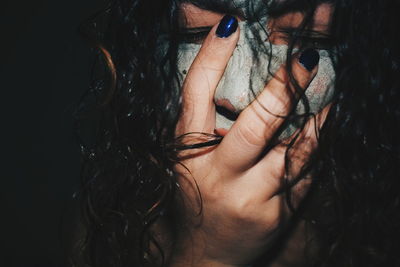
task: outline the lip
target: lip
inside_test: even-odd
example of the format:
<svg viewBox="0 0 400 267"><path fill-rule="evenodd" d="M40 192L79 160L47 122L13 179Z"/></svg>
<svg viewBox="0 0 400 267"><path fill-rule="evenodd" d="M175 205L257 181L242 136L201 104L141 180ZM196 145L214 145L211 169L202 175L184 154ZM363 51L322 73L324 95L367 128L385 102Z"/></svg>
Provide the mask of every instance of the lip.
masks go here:
<svg viewBox="0 0 400 267"><path fill-rule="evenodd" d="M239 114L239 112L237 112L235 108L228 99L219 99L215 101L216 107L216 112L223 116L232 121L234 121L238 118Z"/></svg>
<svg viewBox="0 0 400 267"><path fill-rule="evenodd" d="M236 113L236 109L235 108L228 99L219 99L215 101L215 104L218 106L220 106L230 111L231 112Z"/></svg>

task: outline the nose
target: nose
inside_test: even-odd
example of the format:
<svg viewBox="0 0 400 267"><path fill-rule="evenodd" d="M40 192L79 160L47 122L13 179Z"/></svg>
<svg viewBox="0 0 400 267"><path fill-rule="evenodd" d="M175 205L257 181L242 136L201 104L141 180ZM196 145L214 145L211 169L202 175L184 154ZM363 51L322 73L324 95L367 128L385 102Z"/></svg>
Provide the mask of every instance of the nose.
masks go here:
<svg viewBox="0 0 400 267"><path fill-rule="evenodd" d="M238 114L250 104L260 93L276 71L286 62L287 45L274 45L268 42L261 42L266 39L261 35L266 32L262 28L255 29L245 22L239 23L241 36L238 45L231 58L228 64L223 77L218 86L214 98L215 104L221 104L217 107L216 120L216 128L222 128L229 129L237 118ZM296 113L300 115L305 113L305 105L309 105L309 112L316 114L330 102L333 96L335 73L332 61L328 51L321 50L318 72L308 87L305 93L307 103L300 101L296 108ZM290 136L296 129L296 122L292 122L282 134L281 139Z"/></svg>
<svg viewBox="0 0 400 267"><path fill-rule="evenodd" d="M236 113L239 113L252 102L257 95L261 92L267 82L271 77L270 73L274 73L277 69L284 61L276 58L276 53L271 50L267 43L260 43L259 38L255 37L254 29L250 28L247 23L241 22L239 24L241 36L234 52L228 64L224 74L216 90L214 98L216 103L223 101L229 101L231 107L229 110Z"/></svg>

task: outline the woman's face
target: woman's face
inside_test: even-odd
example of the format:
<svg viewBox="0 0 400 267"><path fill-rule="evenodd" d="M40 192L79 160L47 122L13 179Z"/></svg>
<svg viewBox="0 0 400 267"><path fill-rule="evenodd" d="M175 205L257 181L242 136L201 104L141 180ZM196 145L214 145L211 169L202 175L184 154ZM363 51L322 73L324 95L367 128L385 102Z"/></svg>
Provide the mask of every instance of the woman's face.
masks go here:
<svg viewBox="0 0 400 267"><path fill-rule="evenodd" d="M218 86L214 98L217 107L216 122L216 128L222 128L229 129L238 115L263 89L266 83L271 79L272 75L286 60L288 45L288 35L283 32L289 29L298 28L302 22L304 16L299 12L292 12L271 20L266 14L263 1L239 0L232 0L233 6L238 7L234 10L230 9L230 13L238 17L240 30L240 39L227 67L225 73ZM200 8L190 3L182 3L181 8L181 30L183 38L179 48L178 59L178 69L182 82L201 45L202 39L206 34L210 27L218 23L225 14L206 9ZM320 58L318 73L306 91L307 97L311 112L318 113L324 106L330 102L333 92L333 83L335 75L329 54L325 47L320 47L314 43L305 45L315 47L319 50ZM329 4L320 4L315 13L312 29L307 29L315 38L329 35L329 28L331 16L333 9ZM249 16L248 6L251 1L253 11L258 14L258 19L253 22L242 19ZM287 137L297 128L294 122L282 133L281 137ZM298 114L304 113L305 108L301 101L296 108ZM202 1L196 0L197 4Z"/></svg>

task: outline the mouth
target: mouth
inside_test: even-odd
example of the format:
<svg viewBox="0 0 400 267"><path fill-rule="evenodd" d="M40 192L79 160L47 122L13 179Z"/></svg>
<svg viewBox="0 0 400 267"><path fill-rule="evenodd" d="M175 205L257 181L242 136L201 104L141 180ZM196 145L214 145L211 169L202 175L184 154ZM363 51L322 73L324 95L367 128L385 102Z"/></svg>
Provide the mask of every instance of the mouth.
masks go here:
<svg viewBox="0 0 400 267"><path fill-rule="evenodd" d="M237 112L235 108L228 99L217 99L219 100L215 101L216 108L216 112L220 115L231 121L236 121L240 113L241 112Z"/></svg>

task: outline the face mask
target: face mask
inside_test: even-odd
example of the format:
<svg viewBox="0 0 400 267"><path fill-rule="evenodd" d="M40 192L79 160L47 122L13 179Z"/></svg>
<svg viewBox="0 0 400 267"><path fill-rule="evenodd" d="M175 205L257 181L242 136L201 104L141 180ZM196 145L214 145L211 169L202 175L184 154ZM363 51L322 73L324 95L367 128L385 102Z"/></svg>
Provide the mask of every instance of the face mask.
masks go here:
<svg viewBox="0 0 400 267"><path fill-rule="evenodd" d="M235 109L235 113L239 113L245 108L261 93L268 81L272 79L272 74L276 72L282 64L286 62L287 45L274 45L266 41L267 35L262 25L267 25L265 20L253 23L243 22L239 22L240 32L240 38L237 46L228 64L224 74L216 90L214 98L215 102L224 99L229 101ZM332 62L327 50L319 50L320 60L317 74L309 86L306 90L305 94L308 100L310 111L315 114L322 110L331 100L333 93L333 86L335 75ZM177 67L180 73L181 85L186 76L186 73L198 52L202 44L183 43L179 46ZM222 128L229 129L235 121L217 112L216 117L216 128ZM278 138L282 139L291 136L299 125L299 121L291 121ZM305 110L305 106L300 100L296 108L296 114L304 114Z"/></svg>

